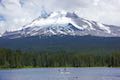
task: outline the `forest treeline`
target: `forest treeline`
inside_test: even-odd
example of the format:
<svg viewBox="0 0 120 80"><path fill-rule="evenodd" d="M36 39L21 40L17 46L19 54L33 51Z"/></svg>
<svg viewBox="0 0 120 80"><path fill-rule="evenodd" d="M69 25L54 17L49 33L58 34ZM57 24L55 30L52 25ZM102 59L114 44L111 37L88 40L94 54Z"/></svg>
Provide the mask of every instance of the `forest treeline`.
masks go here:
<svg viewBox="0 0 120 80"><path fill-rule="evenodd" d="M38 52L40 53L32 52L23 52L19 50L13 50L2 48L0 48L0 68L16 68L33 67L120 67L120 52L113 52L112 54L108 54L100 55L79 53L71 52L73 53L68 53L64 51L58 52L52 52L54 53L49 52L45 51L47 52Z"/></svg>

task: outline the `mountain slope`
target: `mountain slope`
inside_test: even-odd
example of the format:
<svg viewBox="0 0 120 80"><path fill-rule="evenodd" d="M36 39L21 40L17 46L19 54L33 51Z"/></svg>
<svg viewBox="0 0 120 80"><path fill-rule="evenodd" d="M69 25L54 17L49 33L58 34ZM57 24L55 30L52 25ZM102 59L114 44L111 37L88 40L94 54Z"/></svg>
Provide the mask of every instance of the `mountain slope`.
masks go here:
<svg viewBox="0 0 120 80"><path fill-rule="evenodd" d="M59 35L64 35L81 36L89 35L93 36L110 37L120 37L120 27L114 26L115 27L110 26L95 22L96 21L91 21L81 18L77 15L74 13L67 12L61 11L49 13L49 14L44 11L39 18L36 19L31 22L31 23L24 26L23 27L21 30L10 32L5 32L2 36L2 37L11 38L11 39L23 37L38 36L44 36L42 35L46 36Z"/></svg>
<svg viewBox="0 0 120 80"><path fill-rule="evenodd" d="M44 52L42 51L49 52L57 52L55 53L59 52L64 51L71 53L70 52L80 53L78 52L82 53L86 53L89 54L87 53L96 54L109 54L115 52L120 51L120 37L101 37L85 36L60 36L62 37L58 36L42 36L40 39L39 36L33 36L35 37L31 36L33 37L27 37L12 39L0 38L0 48L9 48L14 50L18 49L17 50L29 51L34 52L32 51L40 52Z"/></svg>

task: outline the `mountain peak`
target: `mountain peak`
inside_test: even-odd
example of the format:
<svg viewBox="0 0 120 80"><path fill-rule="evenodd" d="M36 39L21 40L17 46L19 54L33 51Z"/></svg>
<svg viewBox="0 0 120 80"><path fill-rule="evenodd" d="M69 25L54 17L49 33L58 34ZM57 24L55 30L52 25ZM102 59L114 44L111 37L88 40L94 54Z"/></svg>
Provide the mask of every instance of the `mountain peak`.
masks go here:
<svg viewBox="0 0 120 80"><path fill-rule="evenodd" d="M79 18L79 16L74 12L68 12L66 15L66 17L75 18Z"/></svg>
<svg viewBox="0 0 120 80"><path fill-rule="evenodd" d="M42 7L41 14L39 18L46 18L50 15L49 14L44 7Z"/></svg>
<svg viewBox="0 0 120 80"><path fill-rule="evenodd" d="M82 36L89 35L94 36L111 37L120 37L120 27L114 26L115 27L110 26L95 22L96 21L92 21L81 18L76 14L73 12L74 13L63 11L57 11L49 13L49 15L43 8L42 12L41 17L38 18L34 20L29 24L23 27L23 29L18 31L11 32L7 32L2 35L2 36L9 37L7 36L14 38L22 37L33 36L40 36L44 35L46 36L50 35L48 36L57 35L67 35Z"/></svg>

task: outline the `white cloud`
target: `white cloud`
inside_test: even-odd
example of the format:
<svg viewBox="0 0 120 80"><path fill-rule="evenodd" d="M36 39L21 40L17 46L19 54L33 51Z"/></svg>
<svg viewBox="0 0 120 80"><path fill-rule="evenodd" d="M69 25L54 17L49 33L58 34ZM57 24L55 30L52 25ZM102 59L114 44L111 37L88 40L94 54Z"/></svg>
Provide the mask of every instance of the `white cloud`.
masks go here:
<svg viewBox="0 0 120 80"><path fill-rule="evenodd" d="M88 19L97 21L108 24L120 25L120 0L0 0L0 16L4 16L5 20L6 21L0 21L1 26L0 27L0 32L4 32L6 30L14 30L22 28L20 27L30 22L34 19L38 17L40 15L41 11L41 7L44 6L46 10L50 11L63 10L71 11L75 11L82 17L84 17Z"/></svg>
<svg viewBox="0 0 120 80"><path fill-rule="evenodd" d="M5 27L3 27L7 25L6 24L4 21L0 21L0 32L1 30L0 35L4 33Z"/></svg>

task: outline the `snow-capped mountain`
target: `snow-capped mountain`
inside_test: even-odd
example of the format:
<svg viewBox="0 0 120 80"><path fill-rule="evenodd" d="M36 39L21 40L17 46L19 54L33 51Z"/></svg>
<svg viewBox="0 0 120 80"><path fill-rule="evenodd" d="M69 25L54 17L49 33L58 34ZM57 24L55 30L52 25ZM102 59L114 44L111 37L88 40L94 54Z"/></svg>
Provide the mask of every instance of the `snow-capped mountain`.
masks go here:
<svg viewBox="0 0 120 80"><path fill-rule="evenodd" d="M30 23L24 26L23 27L21 30L10 32L6 32L1 36L3 37L7 37L12 39L15 38L25 37L34 36L44 36L42 35L46 36L59 35L64 35L81 36L89 35L93 36L110 37L120 37L120 27L114 26L105 25L100 23L98 23L94 21L87 20L79 17L78 15L73 12L74 13L62 11L53 12L48 14L47 12L43 11L42 12L41 16L34 20Z"/></svg>

